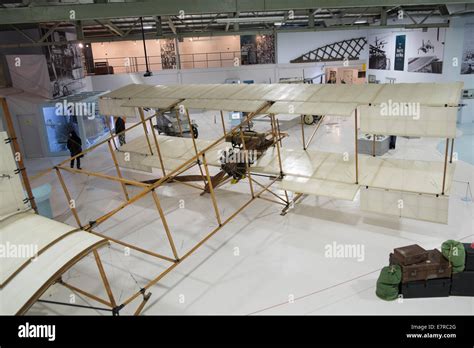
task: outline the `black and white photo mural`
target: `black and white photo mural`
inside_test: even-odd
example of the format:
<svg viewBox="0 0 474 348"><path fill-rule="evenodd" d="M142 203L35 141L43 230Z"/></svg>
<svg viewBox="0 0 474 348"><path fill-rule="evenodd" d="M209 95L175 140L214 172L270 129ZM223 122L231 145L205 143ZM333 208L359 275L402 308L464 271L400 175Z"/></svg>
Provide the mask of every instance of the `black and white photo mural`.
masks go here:
<svg viewBox="0 0 474 348"><path fill-rule="evenodd" d="M474 23L471 24L467 24L465 28L464 37L464 41L462 57L461 68L461 74L474 74Z"/></svg>
<svg viewBox="0 0 474 348"><path fill-rule="evenodd" d="M407 38L406 56L408 57L408 72L431 73L442 74L443 60L446 31L446 28L430 28L425 30L422 29L409 32Z"/></svg>
<svg viewBox="0 0 474 348"><path fill-rule="evenodd" d="M369 69L384 70L392 70L395 52L395 41L393 33L384 33L382 34L369 36Z"/></svg>
<svg viewBox="0 0 474 348"><path fill-rule="evenodd" d="M68 40L76 40L75 34L60 31L56 31L52 35L48 37L47 41L58 43L45 46L45 53L52 91L52 99L67 96L78 92L85 88L83 62L81 49L83 44L72 43Z"/></svg>
<svg viewBox="0 0 474 348"><path fill-rule="evenodd" d="M369 35L369 69L384 70L391 70L422 73L442 73L444 49L446 32L446 28L430 28L428 29L421 29L401 31L383 31Z"/></svg>

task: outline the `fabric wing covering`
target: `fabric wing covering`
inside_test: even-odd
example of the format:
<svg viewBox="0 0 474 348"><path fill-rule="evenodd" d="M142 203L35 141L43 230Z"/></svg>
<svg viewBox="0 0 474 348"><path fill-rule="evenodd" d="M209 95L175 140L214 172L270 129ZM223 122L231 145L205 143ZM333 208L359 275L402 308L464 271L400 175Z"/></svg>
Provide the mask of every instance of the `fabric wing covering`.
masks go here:
<svg viewBox="0 0 474 348"><path fill-rule="evenodd" d="M1 187L0 244L2 248L0 275L0 315L13 315L25 313L32 304L66 271L89 252L105 244L105 239L57 221L35 214L23 201L24 196L22 183L18 174L12 173L16 165L10 145L2 141L0 147L1 152L0 163L2 173L8 173L9 177L1 178ZM1 131L0 136L4 140L7 134Z"/></svg>
<svg viewBox="0 0 474 348"><path fill-rule="evenodd" d="M448 83L382 84L347 85L312 84L221 84L177 85L129 85L104 95L100 98L121 101L123 107L153 107L152 100L156 100L154 108L181 107L189 109L238 111L271 114L320 115L350 117L357 114L361 133L371 134L447 138L453 139L456 134L456 115L460 100L463 82ZM400 192L417 193L424 195L440 195L443 187L443 162L437 162L376 158L359 154L359 182L355 184L355 170L354 155L345 160L341 154L282 148L283 171L286 177L277 185L284 190L353 200L361 185ZM279 174L277 155L274 149L268 149L265 155L252 165L251 171L275 175ZM450 163L447 169L444 195L449 196L455 165ZM136 164L150 170L157 166L157 160L149 158ZM177 163L172 155L164 166L175 166ZM434 220L431 215L413 215L423 219ZM223 149L224 143L215 148ZM170 100L168 104L159 101ZM189 138L183 142L192 142Z"/></svg>
<svg viewBox="0 0 474 348"><path fill-rule="evenodd" d="M24 314L35 301L65 272L77 262L93 250L108 243L105 239L70 226L35 214L31 211L12 215L0 222L0 238L2 244L8 246L6 257L2 258L0 297L0 315L13 315Z"/></svg>

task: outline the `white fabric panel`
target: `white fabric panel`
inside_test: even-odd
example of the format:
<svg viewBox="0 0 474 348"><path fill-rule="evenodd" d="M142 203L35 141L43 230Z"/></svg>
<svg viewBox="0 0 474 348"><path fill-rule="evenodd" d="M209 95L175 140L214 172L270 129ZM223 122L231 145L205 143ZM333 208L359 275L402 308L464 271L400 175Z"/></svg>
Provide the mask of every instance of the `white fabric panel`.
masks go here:
<svg viewBox="0 0 474 348"><path fill-rule="evenodd" d="M82 257L95 248L105 244L107 240L86 232L81 231L73 234L66 237L49 248L37 258L35 262L31 262L22 270L7 284L0 291L0 314L5 315L12 315L19 314L30 301L36 299L44 289L44 286L50 283L58 277L59 273L63 273ZM39 216L42 219L47 220L41 229L36 229L36 233L41 234L46 231L58 229L57 223L50 219ZM30 229L22 229L15 226L18 221L13 223L9 228L17 231L17 234L30 233ZM31 240L27 237L24 238L20 236L17 238L27 241ZM62 224L61 225L67 226L62 229L72 229L72 227Z"/></svg>
<svg viewBox="0 0 474 348"><path fill-rule="evenodd" d="M218 87L211 90L206 91L205 93L200 96L200 98L207 99L227 99L231 97L231 96L244 89L248 85L244 84L217 84L219 85L214 85Z"/></svg>
<svg viewBox="0 0 474 348"><path fill-rule="evenodd" d="M104 96L110 98L127 99L132 97L145 98L211 99L250 100L296 101L326 102L368 104L376 105L390 100L403 103L416 102L426 106L458 105L460 98L460 94L463 82L441 84L429 83L405 84L370 84L358 85L306 84L224 84L164 85L153 86L147 85L129 85L109 93Z"/></svg>
<svg viewBox="0 0 474 348"><path fill-rule="evenodd" d="M362 187L360 196L361 206L363 210L377 213L397 216L440 223L448 224L448 217L449 197L445 196L439 196L397 191L383 189Z"/></svg>
<svg viewBox="0 0 474 348"><path fill-rule="evenodd" d="M140 136L123 145L117 153L117 160L120 166L144 171L151 172L153 168L161 168L161 164L159 159L154 141L151 141L153 155L150 155L149 148L145 136ZM165 169L168 171L174 170L188 160L195 156L194 146L191 138L185 138L159 135L157 138ZM228 143L222 142L206 153L206 159L209 165L216 166L220 166L220 152L232 146ZM213 143L213 141L200 139L196 139L196 144L199 151L204 149ZM130 156L130 161L125 161L124 152L128 152Z"/></svg>
<svg viewBox="0 0 474 348"><path fill-rule="evenodd" d="M372 102L376 95L377 95L384 85L374 84L355 85L341 84L325 84L310 98L307 100L313 102L332 102L339 103L346 102L362 104L368 104Z"/></svg>
<svg viewBox="0 0 474 348"><path fill-rule="evenodd" d="M15 161L11 146L10 144L6 144L4 140L8 138L8 134L5 132L0 132L0 176L5 175L5 177L0 177L0 219L13 213L19 211L23 211L30 208L29 203L25 204L22 200L26 198L23 188L20 174L15 174L15 170L17 169L17 165Z"/></svg>
<svg viewBox="0 0 474 348"><path fill-rule="evenodd" d="M15 54L5 56L9 69L10 76L13 87L29 93L49 99L53 98L53 91L48 69L48 63L44 54L34 55ZM20 59L21 65L19 68L16 64L18 63L17 59Z"/></svg>
<svg viewBox="0 0 474 348"><path fill-rule="evenodd" d="M101 115L106 116L114 116L129 117L138 118L139 114L137 108L133 107L129 107L121 106L125 101L121 99L107 99L99 98L99 111Z"/></svg>
<svg viewBox="0 0 474 348"><path fill-rule="evenodd" d="M383 85L384 87L373 101L372 104L378 105L382 103L386 103L390 100L393 102L410 103L412 102L419 103L426 106L442 106L446 105L451 106L458 106L461 95L461 90L463 87L463 82L454 82L452 83L444 83L440 84L436 83L411 83L389 84Z"/></svg>
<svg viewBox="0 0 474 348"><path fill-rule="evenodd" d="M235 100L213 99L187 99L179 104L189 109L219 110L235 111L250 112L254 112L258 110L263 107L266 102L259 100Z"/></svg>
<svg viewBox="0 0 474 348"><path fill-rule="evenodd" d="M195 156L195 152L194 147L190 144L186 144L181 147L177 147L183 150L187 148L187 150L179 156L173 155L168 151L166 152L162 151L162 157L164 165L166 171L173 171L183 164L187 161ZM206 160L208 165L211 166L220 167L221 164L220 159L223 150L226 150L232 146L226 143L220 143L206 153ZM154 156L146 156L141 163L143 165L153 168L161 169L161 165L158 155ZM202 150L211 144L211 142L207 143L197 143L198 151ZM193 148L188 148L189 145ZM161 150L161 143L160 148Z"/></svg>
<svg viewBox="0 0 474 348"><path fill-rule="evenodd" d="M346 158L343 153L333 153L310 150L301 150L281 148L280 151L283 170L284 174L294 176L347 183L351 184L355 182L355 166L353 156ZM277 155L277 149L271 148L252 165L252 170L256 172L275 175L280 173L279 163Z"/></svg>
<svg viewBox="0 0 474 348"><path fill-rule="evenodd" d="M282 114L286 114L291 113L291 109L293 110L293 114L326 115L341 116L351 116L358 104L352 103L335 103L313 102L275 102L267 111L267 113Z"/></svg>
<svg viewBox="0 0 474 348"><path fill-rule="evenodd" d="M166 98L171 98L188 99L199 98L205 93L212 93L213 89L218 88L218 85L212 84L204 84L200 85L196 84L194 85L180 85L174 90L166 94Z"/></svg>
<svg viewBox="0 0 474 348"><path fill-rule="evenodd" d="M336 182L311 178L307 178L292 176L285 176L283 180L277 183L277 187L280 189L297 193L301 193L334 198L339 199L352 201L359 190L359 185Z"/></svg>
<svg viewBox="0 0 474 348"><path fill-rule="evenodd" d="M143 98L167 98L167 95L171 93L179 88L179 85L158 85L154 86L151 86L147 89L138 94L133 95L132 97Z"/></svg>
<svg viewBox="0 0 474 348"><path fill-rule="evenodd" d="M359 183L366 186L419 193L434 194L441 194L444 168L444 162L440 161L431 161L409 160L390 158L373 157L368 155L359 155ZM449 195L453 178L456 163L448 164L445 187L445 195Z"/></svg>
<svg viewBox="0 0 474 348"><path fill-rule="evenodd" d="M178 103L181 99L165 98L158 99L154 98L144 98L134 97L124 102L122 99L121 107L144 107L160 109L168 109L172 106Z"/></svg>
<svg viewBox="0 0 474 348"><path fill-rule="evenodd" d="M243 89L232 95L229 99L236 100L234 99L243 100L262 100L265 94L272 90L273 87L278 85L272 84L248 84Z"/></svg>
<svg viewBox="0 0 474 348"><path fill-rule="evenodd" d="M146 90L153 89L154 86L145 84L130 84L112 91L103 95L102 98L125 99L126 99L130 98L138 94L144 93Z"/></svg>
<svg viewBox="0 0 474 348"><path fill-rule="evenodd" d="M387 115L386 108L383 109L379 106L359 106L360 124L360 130L365 133L374 134L429 137L451 138L455 138L456 132L457 108L453 107L429 107L421 106L418 111L410 112L410 115ZM387 107L391 113L396 112L393 108Z"/></svg>
<svg viewBox="0 0 474 348"><path fill-rule="evenodd" d="M442 190L442 184L444 165L443 161L427 161L374 157L366 155L359 155L359 184L365 186L431 194L440 194ZM351 184L355 183L355 159L352 153L345 157L343 153L333 153L310 150L300 150L281 148L281 155L282 165L284 174L300 177L333 181ZM253 172L276 175L280 172L276 149L270 148L252 167ZM448 164L445 188L445 195L449 195L455 167L454 163Z"/></svg>
<svg viewBox="0 0 474 348"><path fill-rule="evenodd" d="M280 84L272 84L272 86L268 93L263 96L263 99L267 100L276 101L306 101L321 88L325 85L319 84L286 84L282 83Z"/></svg>
<svg viewBox="0 0 474 348"><path fill-rule="evenodd" d="M13 245L34 245L39 252L45 246L62 235L74 229L73 227L50 219L45 218L30 211L14 215L0 222L0 244L5 246L7 242ZM3 284L7 278L11 276L30 256L27 255L23 257L15 257L2 259L2 266L0 269L0 283Z"/></svg>

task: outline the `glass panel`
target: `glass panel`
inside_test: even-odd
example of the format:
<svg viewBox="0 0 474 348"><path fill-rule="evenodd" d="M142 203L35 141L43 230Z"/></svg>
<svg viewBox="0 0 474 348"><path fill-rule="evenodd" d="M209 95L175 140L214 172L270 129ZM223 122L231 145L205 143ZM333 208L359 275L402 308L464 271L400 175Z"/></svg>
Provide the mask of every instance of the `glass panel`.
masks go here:
<svg viewBox="0 0 474 348"><path fill-rule="evenodd" d="M86 147L90 147L99 141L104 135L109 134L109 125L107 122L107 118L98 114L98 103L96 103L97 108L95 113L96 117L82 117L84 129L86 140Z"/></svg>
<svg viewBox="0 0 474 348"><path fill-rule="evenodd" d="M43 113L47 136L48 146L50 152L54 154L55 153L64 152L68 151L66 146L67 142L68 134L70 130L75 130L77 134L80 134L79 131L78 121L76 116L62 115L57 115L55 105L50 107L43 107Z"/></svg>

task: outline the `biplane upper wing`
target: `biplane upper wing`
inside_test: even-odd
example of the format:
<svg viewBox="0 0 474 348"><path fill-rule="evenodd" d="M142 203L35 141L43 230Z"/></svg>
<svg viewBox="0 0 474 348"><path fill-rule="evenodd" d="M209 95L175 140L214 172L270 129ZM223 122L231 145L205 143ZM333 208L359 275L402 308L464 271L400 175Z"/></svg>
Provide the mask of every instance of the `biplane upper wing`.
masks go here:
<svg viewBox="0 0 474 348"><path fill-rule="evenodd" d="M181 106L187 109L220 110L239 111L266 114L293 114L330 115L344 117L356 116L360 122L360 130L365 133L405 136L432 137L452 139L456 136L456 114L460 99L463 82L448 83L417 83L348 85L302 84L220 84L151 86L145 85L129 85L102 96L102 100L109 100L116 115L124 108L124 114L136 114L136 107L153 107L162 110ZM381 189L390 190L399 196L403 194L421 194L425 197L449 196L455 163L448 163L445 174L443 162L400 159L380 158L358 154L358 165L354 164L356 156L310 150L281 148L283 178L279 183L281 189L303 193L353 200L360 186L376 191L370 193L371 200ZM159 145L163 144L164 166L170 171L194 156L192 140L184 138L179 139L159 136ZM280 175L280 170L275 149L271 148L252 165L251 171L271 175ZM155 157L138 158L136 165L146 171L161 166ZM219 165L219 152L227 147L224 142L215 147L210 165ZM417 213L409 216L423 219L434 220L421 210L418 203ZM399 114L387 114L386 110L397 104ZM199 149L204 149L209 142L197 140ZM137 140L136 147L144 149L146 145L143 140ZM405 107L412 107L411 114L404 114ZM370 205L363 203L363 207L370 209ZM109 115L112 108L104 110ZM358 170L358 180L356 180L356 166Z"/></svg>

